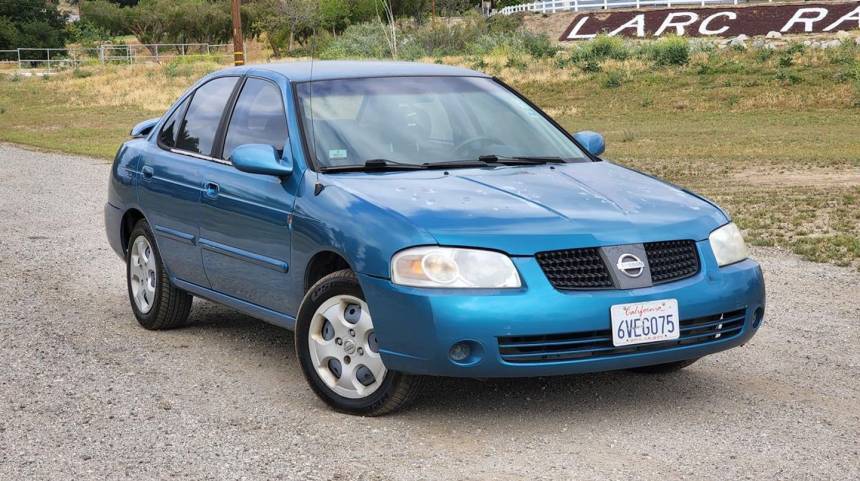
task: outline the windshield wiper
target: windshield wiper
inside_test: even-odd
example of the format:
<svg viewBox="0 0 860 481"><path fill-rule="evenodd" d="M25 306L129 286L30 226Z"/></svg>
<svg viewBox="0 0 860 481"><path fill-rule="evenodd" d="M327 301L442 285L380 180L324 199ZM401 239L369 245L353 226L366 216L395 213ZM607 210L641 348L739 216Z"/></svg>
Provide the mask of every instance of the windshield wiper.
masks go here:
<svg viewBox="0 0 860 481"><path fill-rule="evenodd" d="M323 167L322 172L339 172L362 171L380 171L403 170L421 170L426 169L426 165L403 163L385 159L370 159L361 164Z"/></svg>
<svg viewBox="0 0 860 481"><path fill-rule="evenodd" d="M428 169L441 168L458 168L481 167L487 167L489 163L482 160L452 160L454 161L430 162L426 162L421 165Z"/></svg>
<svg viewBox="0 0 860 481"><path fill-rule="evenodd" d="M478 157L479 160L486 163L495 163L507 165L534 165L550 163L566 163L561 157L547 156L502 156L494 154L489 155L483 155Z"/></svg>

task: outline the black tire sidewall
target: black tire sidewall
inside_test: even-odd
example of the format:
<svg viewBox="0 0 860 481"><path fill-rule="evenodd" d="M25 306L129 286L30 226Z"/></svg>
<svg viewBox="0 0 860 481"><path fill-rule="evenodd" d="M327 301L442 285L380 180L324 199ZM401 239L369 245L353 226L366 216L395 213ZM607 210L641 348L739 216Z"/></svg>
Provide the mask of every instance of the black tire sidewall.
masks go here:
<svg viewBox="0 0 860 481"><path fill-rule="evenodd" d="M325 278L312 287L303 301L297 319L295 341L297 355L303 372L309 384L319 397L332 407L337 410L354 414L371 414L384 404L386 400L390 397L402 375L388 369L381 386L370 395L364 398L355 399L343 397L331 390L319 376L314 367L310 355L308 341L311 321L317 309L326 301L334 296L343 295L352 296L367 301L357 280L350 271L340 271Z"/></svg>
<svg viewBox="0 0 860 481"><path fill-rule="evenodd" d="M129 236L128 245L126 251L126 269L127 291L130 303L134 314L139 323L144 327L148 329L154 329L157 320L160 304L162 300L163 283L164 279L163 272L163 266L159 252L149 225L146 220L141 220L135 226ZM137 238L143 235L150 244L156 263L156 272L155 273L157 281L153 303L149 311L146 314L139 310L134 300L133 292L131 286L131 257L132 247Z"/></svg>

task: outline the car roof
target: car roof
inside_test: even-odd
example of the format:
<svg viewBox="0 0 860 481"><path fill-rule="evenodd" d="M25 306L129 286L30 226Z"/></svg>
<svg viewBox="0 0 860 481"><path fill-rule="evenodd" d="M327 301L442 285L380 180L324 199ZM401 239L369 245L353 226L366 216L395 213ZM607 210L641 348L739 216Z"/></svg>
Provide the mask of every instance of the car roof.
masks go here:
<svg viewBox="0 0 860 481"><path fill-rule="evenodd" d="M280 74L293 82L301 82L311 80L324 80L354 78L390 77L413 76L454 76L489 77L485 74L464 68L443 65L407 62L383 61L299 61L295 62L286 62L249 65L245 67L224 70L218 73L226 74L236 71L266 70Z"/></svg>

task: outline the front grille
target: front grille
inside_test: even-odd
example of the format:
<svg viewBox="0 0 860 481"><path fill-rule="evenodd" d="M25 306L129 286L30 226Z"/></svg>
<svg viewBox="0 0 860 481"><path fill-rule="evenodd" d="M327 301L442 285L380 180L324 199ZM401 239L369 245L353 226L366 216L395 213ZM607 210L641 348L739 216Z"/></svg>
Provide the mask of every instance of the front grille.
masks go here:
<svg viewBox="0 0 860 481"><path fill-rule="evenodd" d="M699 270L699 259L695 241L690 240L654 242L644 244L651 273L653 284L657 284L674 281L695 275Z"/></svg>
<svg viewBox="0 0 860 481"><path fill-rule="evenodd" d="M609 289L616 287L600 252L601 248L593 247L541 252L536 254L536 259L550 282L556 289L565 290ZM695 241L689 240L675 240L645 243L646 258L650 268L652 283L656 285L690 277L699 272L700 266L698 253Z"/></svg>
<svg viewBox="0 0 860 481"><path fill-rule="evenodd" d="M551 284L558 289L590 289L613 288L612 279L602 259L598 248L581 248L537 253L536 255L537 260Z"/></svg>
<svg viewBox="0 0 860 481"><path fill-rule="evenodd" d="M611 330L529 336L510 336L498 338L500 353L503 360L512 363L535 363L580 360L602 358L634 353L662 350L680 346L709 343L732 338L741 334L745 317L745 309L739 309L734 311L680 321L680 339L652 343L617 347L613 346Z"/></svg>

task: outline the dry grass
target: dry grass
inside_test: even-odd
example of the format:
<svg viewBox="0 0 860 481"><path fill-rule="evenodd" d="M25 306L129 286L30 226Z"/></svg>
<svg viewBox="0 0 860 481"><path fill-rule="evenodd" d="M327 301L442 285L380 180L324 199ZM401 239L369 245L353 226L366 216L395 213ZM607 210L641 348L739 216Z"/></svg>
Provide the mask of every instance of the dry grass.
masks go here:
<svg viewBox="0 0 860 481"><path fill-rule="evenodd" d="M860 56L857 49L819 51L794 49L793 53L752 51L695 52L685 67L657 68L642 58L600 61L598 71L587 71L580 66L553 59L535 60L517 53L499 51L481 58L467 56L423 59L481 70L496 75L522 91L572 131L590 129L606 134L609 158L694 189L720 202L743 228L752 244L785 246L810 259L860 267ZM43 78L0 77L0 140L110 159L134 122L161 114L178 95L202 75L221 66L210 62L124 67L92 67Z"/></svg>

